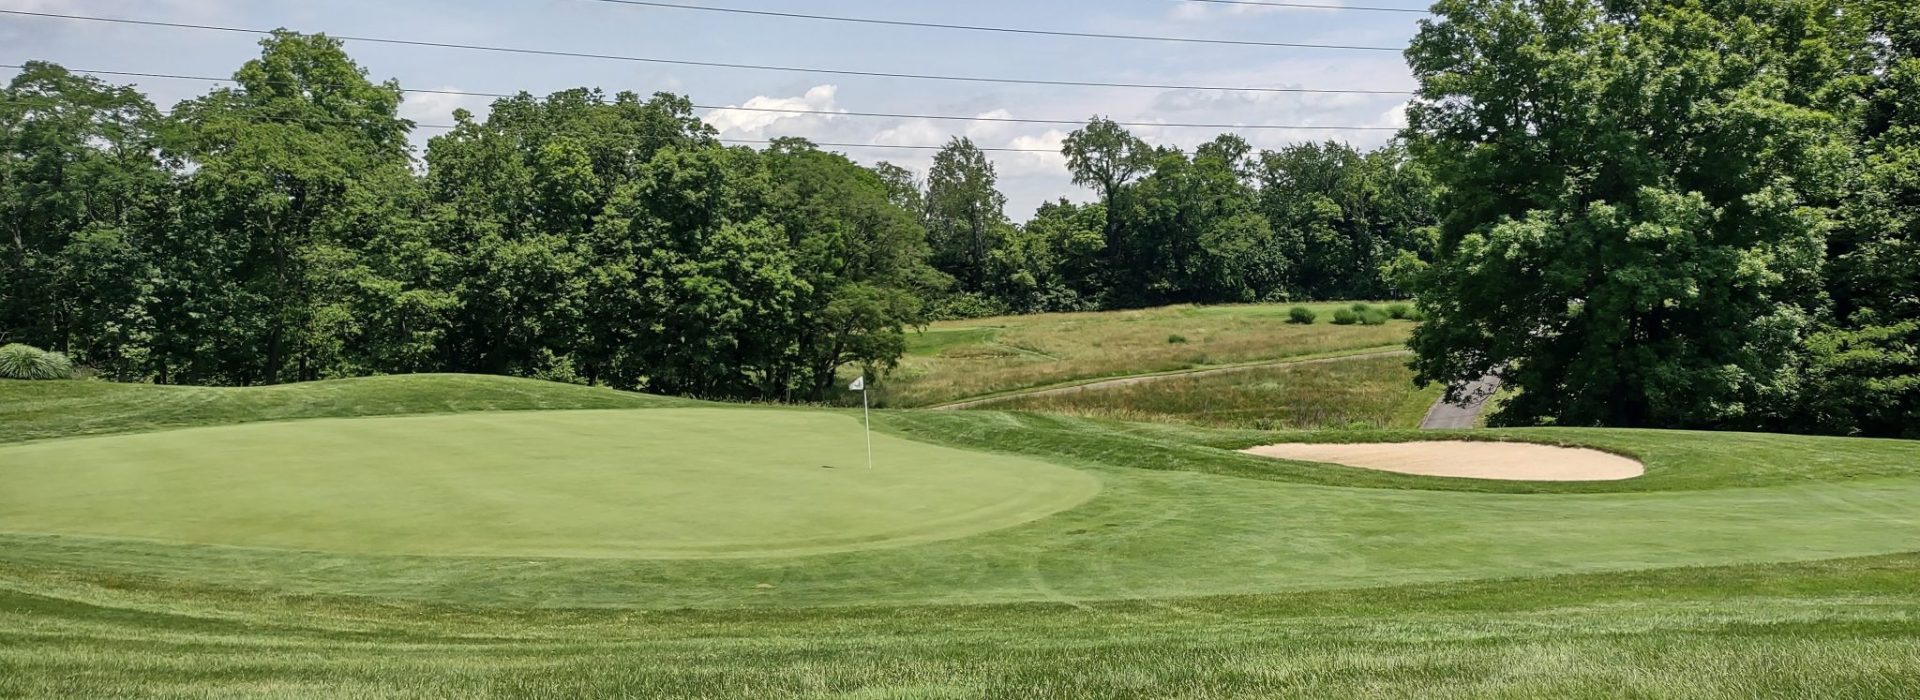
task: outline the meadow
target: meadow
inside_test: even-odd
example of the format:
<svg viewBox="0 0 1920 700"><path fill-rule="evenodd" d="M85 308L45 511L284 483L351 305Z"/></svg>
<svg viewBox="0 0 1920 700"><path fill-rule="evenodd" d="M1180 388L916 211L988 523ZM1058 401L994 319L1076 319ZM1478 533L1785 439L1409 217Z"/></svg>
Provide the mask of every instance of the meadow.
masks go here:
<svg viewBox="0 0 1920 700"><path fill-rule="evenodd" d="M1361 430L1417 428L1426 412L1442 393L1441 387L1415 388L1406 355L1384 354L1308 364L1264 366L1226 372L1167 376L1153 381L1053 394L1015 397L983 406L999 410L1035 411L1128 421L1186 423L1205 426L1267 430L1303 430L1338 428Z"/></svg>
<svg viewBox="0 0 1920 700"><path fill-rule="evenodd" d="M1394 320L1384 325L1335 325L1330 322L1334 312L1349 305L1345 303L1305 304L1320 314L1317 324L1287 324L1288 304L1162 307L1129 311L1044 314L939 322L909 336L909 350L898 368L876 387L875 399L894 407L927 406L1041 387L1064 385L1111 377L1280 360L1343 355L1401 348L1413 324Z"/></svg>
<svg viewBox="0 0 1920 700"><path fill-rule="evenodd" d="M255 389L192 390L69 382L0 382L0 406L25 406L0 434L0 480L30 491L0 506L0 697L258 697L1075 698L1333 696L1404 697L1908 697L1920 691L1920 558L1907 553L1920 538L1920 443L1731 433L1554 429L1470 431L1446 436L1589 446L1641 459L1646 476L1615 482L1561 483L1440 479L1252 457L1232 450L1273 441L1417 440L1418 431L1268 432L982 410L876 412L876 468L859 465L857 411L724 406L517 380L425 375ZM398 435L432 436L416 446L381 443ZM274 487L304 479L297 502ZM543 444L537 463L514 451Z"/></svg>

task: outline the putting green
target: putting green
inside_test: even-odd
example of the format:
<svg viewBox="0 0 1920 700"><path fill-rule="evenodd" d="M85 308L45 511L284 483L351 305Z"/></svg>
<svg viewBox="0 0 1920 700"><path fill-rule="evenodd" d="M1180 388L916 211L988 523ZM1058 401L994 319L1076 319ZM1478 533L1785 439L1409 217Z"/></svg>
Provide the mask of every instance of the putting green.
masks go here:
<svg viewBox="0 0 1920 700"><path fill-rule="evenodd" d="M1030 459L939 447L875 433L871 471L858 419L819 411L716 409L472 413L436 416L306 420L50 441L0 448L0 531L361 553L642 558L705 558L813 554L956 538L1028 522L1084 502L1099 490L1099 481L1086 473Z"/></svg>

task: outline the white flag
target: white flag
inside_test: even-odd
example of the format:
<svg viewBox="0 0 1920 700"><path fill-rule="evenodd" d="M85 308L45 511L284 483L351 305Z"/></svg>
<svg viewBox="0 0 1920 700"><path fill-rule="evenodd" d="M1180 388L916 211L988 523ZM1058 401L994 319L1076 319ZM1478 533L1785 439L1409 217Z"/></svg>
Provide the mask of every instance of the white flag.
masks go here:
<svg viewBox="0 0 1920 700"><path fill-rule="evenodd" d="M864 376L860 376L849 386L849 390L856 391L864 391L865 387Z"/></svg>

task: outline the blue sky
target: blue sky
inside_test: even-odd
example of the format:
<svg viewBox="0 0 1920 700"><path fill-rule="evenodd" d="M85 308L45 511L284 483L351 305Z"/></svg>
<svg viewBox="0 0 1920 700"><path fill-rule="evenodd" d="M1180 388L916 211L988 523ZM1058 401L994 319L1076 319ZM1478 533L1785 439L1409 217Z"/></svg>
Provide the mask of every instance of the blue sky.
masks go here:
<svg viewBox="0 0 1920 700"><path fill-rule="evenodd" d="M587 0L0 0L0 9L145 19L692 60L894 72L1167 84L1403 90L1414 84L1398 53L1188 44L994 34L952 30L856 25L617 5ZM570 87L679 92L704 105L1082 120L1096 113L1124 121L1253 124L1398 125L1405 96L1280 94L976 84L763 72L349 43L348 52L377 79L396 78L403 87L542 94ZM1059 30L1402 47L1417 29L1418 14L1261 8L1167 0L673 0L688 4L919 21ZM0 15L0 64L49 59L73 68L225 76L257 52L256 36ZM791 136L861 144L939 144L958 134L990 147L1055 148L1070 127L842 116L788 116L723 110L708 117L728 137L751 139ZM995 153L1011 217L1023 221L1041 201L1064 196L1084 201L1090 194L1070 184L1060 157L1050 153ZM1391 132L1241 131L1257 147L1271 148L1303 140L1340 139L1365 148L1384 142ZM456 107L485 113L486 99L411 94L403 114L422 123L446 123ZM137 84L163 107L205 91L209 84L176 80L108 78ZM1215 137L1217 130L1151 127L1134 131L1151 142L1189 147ZM924 173L931 154L911 151L839 148L861 162L891 161ZM1420 7L1414 0L1369 0L1371 5ZM421 129L418 143L439 131Z"/></svg>

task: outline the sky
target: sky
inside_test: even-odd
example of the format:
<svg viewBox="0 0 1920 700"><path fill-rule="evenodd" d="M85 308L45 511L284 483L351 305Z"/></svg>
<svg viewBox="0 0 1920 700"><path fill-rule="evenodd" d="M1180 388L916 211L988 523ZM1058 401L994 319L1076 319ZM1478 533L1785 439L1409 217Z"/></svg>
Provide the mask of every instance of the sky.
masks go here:
<svg viewBox="0 0 1920 700"><path fill-rule="evenodd" d="M0 0L0 9L387 38L699 61L882 72L1170 85L1411 90L1415 84L1399 52L1132 41L855 24L635 6L597 0ZM405 88L540 95L575 87L686 94L697 105L964 116L966 120L775 114L717 109L699 111L725 138L756 139L791 136L848 144L938 145L962 135L985 147L1046 150L991 153L1014 221L1024 221L1041 202L1064 197L1086 202L1092 193L1072 184L1057 148L1072 126L980 122L978 116L1082 120L1098 115L1129 122L1375 126L1402 126L1406 95L1261 93L1212 90L1035 86L758 71L349 42L346 50L376 80L395 79ZM1173 0L664 0L680 4L982 26L1275 42L1402 47L1412 38L1422 14L1280 8ZM46 59L71 68L225 77L259 52L256 35L0 15L0 64ZM1369 149L1388 140L1393 132L1280 130L1237 130L1258 149L1331 138ZM423 125L450 123L455 108L485 115L488 98L416 93L408 95L402 115ZM137 85L163 109L214 87L207 82L104 76L109 82ZM933 152L867 147L834 148L863 163L894 162L924 175ZM1130 129L1151 143L1190 149L1223 130L1149 126ZM1299 0L1304 2L1416 8L1418 0ZM424 126L414 133L418 148L442 131ZM0 68L0 80L18 72Z"/></svg>

